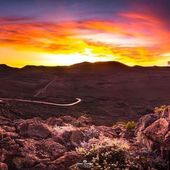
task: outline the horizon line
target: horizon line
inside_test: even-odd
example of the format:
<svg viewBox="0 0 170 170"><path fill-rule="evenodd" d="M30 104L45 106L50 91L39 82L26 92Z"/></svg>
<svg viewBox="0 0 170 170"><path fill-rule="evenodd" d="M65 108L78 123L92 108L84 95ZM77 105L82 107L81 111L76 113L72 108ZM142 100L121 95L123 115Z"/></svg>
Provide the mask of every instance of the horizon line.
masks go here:
<svg viewBox="0 0 170 170"><path fill-rule="evenodd" d="M52 68L57 67L69 67L80 64L87 63L91 64L104 63L118 63L124 65L128 67L145 67L143 68L152 67L170 67L169 65L150 65L146 66L142 65L128 65L124 63L117 61L98 61L94 62L84 61L85 62L81 62L69 65L35 65L37 64L33 65L35 64L32 65L30 64L22 66L15 66L8 64L4 63L0 63L0 66L4 65L8 67L13 68L22 69L29 66L30 67L49 67L51 68L54 67Z"/></svg>

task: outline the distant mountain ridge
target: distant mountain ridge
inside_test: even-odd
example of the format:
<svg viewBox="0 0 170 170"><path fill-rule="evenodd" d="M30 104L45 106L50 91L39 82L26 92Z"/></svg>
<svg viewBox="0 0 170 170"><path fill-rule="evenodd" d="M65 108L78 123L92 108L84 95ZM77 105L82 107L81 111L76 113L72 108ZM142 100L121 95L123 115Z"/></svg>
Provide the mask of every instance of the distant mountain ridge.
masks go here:
<svg viewBox="0 0 170 170"><path fill-rule="evenodd" d="M35 114L47 115L53 113L65 113L67 112L76 114L77 112L88 113L97 117L99 121L112 122L115 120L122 120L137 119L139 115L148 111L152 110L155 106L166 105L170 103L169 82L170 84L170 67L149 67L135 66L131 67L118 62L103 62L91 63L86 62L68 66L55 66L51 67L41 66L26 66L22 68L13 68L6 65L0 65L0 97L13 98L40 100L44 100L59 103L68 103L75 98L80 98L83 100L80 104L69 109L67 108L42 108L42 105L39 109L29 108L28 110L29 114ZM98 118L103 116L107 116L107 119Z"/></svg>
<svg viewBox="0 0 170 170"><path fill-rule="evenodd" d="M12 67L5 64L0 64L0 72L4 71L3 72L5 71L6 72L17 70L19 68Z"/></svg>
<svg viewBox="0 0 170 170"><path fill-rule="evenodd" d="M96 63L85 62L74 64L70 66L46 66L42 65L38 66L34 65L27 65L21 68L12 67L7 65L8 64L0 64L0 71L6 71L23 70L39 70L43 71L47 70L62 69L81 69L104 68L122 69L135 68L135 69L154 68L154 69L161 68L170 68L170 67L166 66L148 66L146 67L137 65L133 66L129 66L120 62L114 61L110 61L108 62L94 62Z"/></svg>

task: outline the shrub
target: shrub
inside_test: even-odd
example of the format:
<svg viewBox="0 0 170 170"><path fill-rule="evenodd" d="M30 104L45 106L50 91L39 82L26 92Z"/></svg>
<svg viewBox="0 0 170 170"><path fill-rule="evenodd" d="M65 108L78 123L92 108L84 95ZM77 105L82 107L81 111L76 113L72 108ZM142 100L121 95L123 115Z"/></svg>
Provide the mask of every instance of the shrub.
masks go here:
<svg viewBox="0 0 170 170"><path fill-rule="evenodd" d="M164 163L162 159L158 159L157 155L156 154L151 152L145 147L134 146L129 143L126 139L120 138L111 138L100 135L99 138L92 138L87 142L83 142L81 143L81 147L76 148L77 153L83 156L83 161L79 162L71 167L71 170L119 170L123 169L132 170L155 169L153 168L163 170L167 168L167 166L166 162Z"/></svg>
<svg viewBox="0 0 170 170"><path fill-rule="evenodd" d="M129 148L129 145L125 140L121 139L115 139L113 140L109 138L102 136L100 136L99 139L92 138L94 139L89 140L89 142L81 146L84 146L82 147L77 148L77 152L78 152L83 155L84 159L88 162L85 164L83 162L79 164L82 166L83 164L84 166L88 165L92 166L90 168L94 170L113 169L118 168L116 167L123 168L124 168L126 164L126 155ZM77 169L80 170L82 169L78 166Z"/></svg>
<svg viewBox="0 0 170 170"><path fill-rule="evenodd" d="M159 107L155 107L154 112L159 114L164 111L167 107L166 105L163 105Z"/></svg>
<svg viewBox="0 0 170 170"><path fill-rule="evenodd" d="M148 157L149 152L144 151L144 153L137 150L132 150L129 146L129 145L126 140L120 139L112 139L104 137L101 136L100 139L94 139L88 143L89 144L83 147L77 148L77 152L82 155L83 155L84 159L84 161L75 165L72 168L72 170L81 170L85 169L94 170L104 170L123 169L134 170L145 169L150 168L150 160L149 155Z"/></svg>
<svg viewBox="0 0 170 170"><path fill-rule="evenodd" d="M126 123L128 124L125 125L125 127L127 130L131 130L135 128L136 127L136 123L134 121L130 121Z"/></svg>

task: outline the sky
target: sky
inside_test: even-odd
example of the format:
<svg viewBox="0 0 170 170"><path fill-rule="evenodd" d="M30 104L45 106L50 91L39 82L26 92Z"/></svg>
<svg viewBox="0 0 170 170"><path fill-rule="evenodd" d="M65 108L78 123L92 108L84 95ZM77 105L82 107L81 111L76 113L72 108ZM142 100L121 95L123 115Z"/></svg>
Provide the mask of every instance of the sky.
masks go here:
<svg viewBox="0 0 170 170"><path fill-rule="evenodd" d="M69 65L86 61L90 62L105 61L118 61L131 66L135 65L150 66L155 65L166 66L170 58L170 0L0 0L0 63L7 64L11 66L20 67L27 65L46 65L50 66Z"/></svg>

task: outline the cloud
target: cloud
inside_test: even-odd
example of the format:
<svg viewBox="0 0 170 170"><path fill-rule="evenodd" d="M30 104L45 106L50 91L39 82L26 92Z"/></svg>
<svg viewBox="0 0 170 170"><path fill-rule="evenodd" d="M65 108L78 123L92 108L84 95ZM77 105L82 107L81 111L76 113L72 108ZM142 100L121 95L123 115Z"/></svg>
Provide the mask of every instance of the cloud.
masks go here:
<svg viewBox="0 0 170 170"><path fill-rule="evenodd" d="M1 25L6 24L10 24L21 23L30 22L37 21L35 19L37 18L34 17L0 17L0 21Z"/></svg>
<svg viewBox="0 0 170 170"><path fill-rule="evenodd" d="M144 14L140 12L120 12L116 14L117 18L118 19L108 20L91 19L82 21L56 22L43 22L39 21L35 22L34 18L0 18L3 24L0 25L0 45L6 47L14 47L19 50L37 51L59 55L68 54L74 54L76 53L90 55L95 57L108 58L111 60L117 60L131 65L136 64L141 64L145 65L153 63L158 63L163 59L159 57L163 53L168 53L170 50L167 44L170 44L170 32L160 18L158 18L151 14ZM90 49L91 53L89 54L85 53Z"/></svg>

